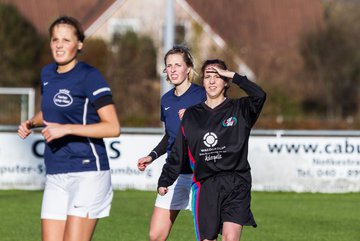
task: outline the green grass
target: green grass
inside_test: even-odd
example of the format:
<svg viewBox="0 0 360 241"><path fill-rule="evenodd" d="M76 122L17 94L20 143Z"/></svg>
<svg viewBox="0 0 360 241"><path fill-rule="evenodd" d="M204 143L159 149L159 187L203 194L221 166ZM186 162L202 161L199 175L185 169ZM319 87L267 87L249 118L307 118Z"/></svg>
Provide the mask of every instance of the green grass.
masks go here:
<svg viewBox="0 0 360 241"><path fill-rule="evenodd" d="M306 193L302 194L292 193L262 192L252 192L252 210L258 224L258 228L245 227L242 236L242 241L355 241L360 240L360 193L340 194L314 194ZM141 191L128 190L126 191L116 191L110 217L100 220L95 233L93 241L148 241L148 228L156 193ZM42 195L42 191L33 191L4 190L0 192L0 241L40 241L40 220L39 215ZM171 233L169 241L189 241L195 239L191 213L186 211L180 213Z"/></svg>

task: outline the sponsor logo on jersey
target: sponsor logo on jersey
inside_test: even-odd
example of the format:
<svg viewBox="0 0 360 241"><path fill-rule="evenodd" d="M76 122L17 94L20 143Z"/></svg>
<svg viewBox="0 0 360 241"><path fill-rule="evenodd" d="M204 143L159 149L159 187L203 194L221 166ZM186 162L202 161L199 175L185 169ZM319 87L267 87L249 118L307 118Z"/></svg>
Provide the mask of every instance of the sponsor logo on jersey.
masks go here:
<svg viewBox="0 0 360 241"><path fill-rule="evenodd" d="M165 109L164 107L165 111L171 108L169 107L165 107Z"/></svg>
<svg viewBox="0 0 360 241"><path fill-rule="evenodd" d="M73 100L72 96L70 95L70 91L65 89L60 89L58 93L54 96L53 100L55 104L56 105L60 107L66 107L72 104Z"/></svg>
<svg viewBox="0 0 360 241"><path fill-rule="evenodd" d="M212 132L209 132L204 135L203 140L204 144L208 147L212 147L216 146L218 142L218 138L216 134Z"/></svg>
<svg viewBox="0 0 360 241"><path fill-rule="evenodd" d="M207 132L203 137L203 141L204 145L208 148L202 148L200 151L199 155L204 158L205 163L206 162L211 162L215 163L218 161L223 159L223 154L226 153L226 146L217 146L218 142L218 138L216 134L212 132Z"/></svg>
<svg viewBox="0 0 360 241"><path fill-rule="evenodd" d="M235 126L237 123L237 118L235 117L231 117L227 119L222 121L222 126L225 127Z"/></svg>

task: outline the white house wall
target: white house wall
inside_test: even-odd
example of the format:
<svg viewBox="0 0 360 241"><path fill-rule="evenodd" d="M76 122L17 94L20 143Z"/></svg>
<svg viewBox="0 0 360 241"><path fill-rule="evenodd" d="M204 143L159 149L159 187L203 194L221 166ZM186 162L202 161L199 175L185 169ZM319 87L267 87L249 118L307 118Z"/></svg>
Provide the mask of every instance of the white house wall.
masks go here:
<svg viewBox="0 0 360 241"><path fill-rule="evenodd" d="M122 23L128 23L133 26L133 30L140 34L151 36L158 51L158 72L161 73L164 53L162 48L163 46L163 35L166 5L166 0L117 0L96 22L87 29L86 33L92 38L101 38L107 41L111 41L112 35L112 28L118 19ZM204 59L219 57L218 53L226 49L226 45L224 40L212 30L210 26L205 22L201 18L187 3L185 0L174 0L175 23L185 26L186 31L185 36L185 44L192 49L195 59L196 66L199 67L201 63ZM238 56L234 56L234 62L238 63L240 73L240 66L246 66L244 73L253 78L253 73L247 66ZM201 31L198 30L200 25Z"/></svg>

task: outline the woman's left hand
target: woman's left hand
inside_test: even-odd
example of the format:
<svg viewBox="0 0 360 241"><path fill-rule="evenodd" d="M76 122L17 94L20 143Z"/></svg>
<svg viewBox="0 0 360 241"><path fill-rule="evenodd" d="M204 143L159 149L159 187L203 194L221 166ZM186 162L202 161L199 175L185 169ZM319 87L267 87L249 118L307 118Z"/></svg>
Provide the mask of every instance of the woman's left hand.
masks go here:
<svg viewBox="0 0 360 241"><path fill-rule="evenodd" d="M166 187L159 187L158 189L158 193L162 196L163 196L168 192L168 188Z"/></svg>
<svg viewBox="0 0 360 241"><path fill-rule="evenodd" d="M46 142L51 142L51 141L62 137L68 134L69 134L69 127L68 129L67 125L63 125L58 123L55 123L44 121L45 128L43 128L42 133L43 136Z"/></svg>

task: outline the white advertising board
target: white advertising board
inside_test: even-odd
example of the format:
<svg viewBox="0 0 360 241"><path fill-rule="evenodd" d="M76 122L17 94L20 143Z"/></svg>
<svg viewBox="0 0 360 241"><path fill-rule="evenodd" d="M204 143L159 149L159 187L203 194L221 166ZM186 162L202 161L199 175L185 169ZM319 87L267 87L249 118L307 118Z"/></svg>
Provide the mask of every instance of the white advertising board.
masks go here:
<svg viewBox="0 0 360 241"><path fill-rule="evenodd" d="M278 191L315 192L335 193L348 192L360 192L360 138L356 137L347 138L345 137L308 137L251 137L249 144L249 159L252 167L253 185L253 190Z"/></svg>
<svg viewBox="0 0 360 241"><path fill-rule="evenodd" d="M112 173L112 180L114 189L128 189L151 190L156 190L158 176L160 175L162 166L165 161L165 154L154 162L143 172L137 170L137 160L141 157L146 156L161 139L162 135L128 135L124 134L119 138L111 138L105 139L107 149ZM23 140L14 133L0 133L0 189L41 189L44 187L45 175L45 168L43 160L44 144L43 137L39 134L32 134L27 139Z"/></svg>
<svg viewBox="0 0 360 241"><path fill-rule="evenodd" d="M249 144L249 161L252 167L253 185L253 190L266 191L325 192L329 193L356 192L360 191L360 137L285 137L251 136ZM160 175L162 166L165 160L165 156L161 157L142 172L137 169L137 160L141 157L147 155L157 143L161 140L162 136L158 134L147 135L139 134L124 134L117 138L109 138L105 140L108 152L112 174L112 181L115 189L156 190L158 176ZM41 134L34 134L25 140L20 139L15 133L0 133L0 189L43 189L45 170L42 157L44 144Z"/></svg>

